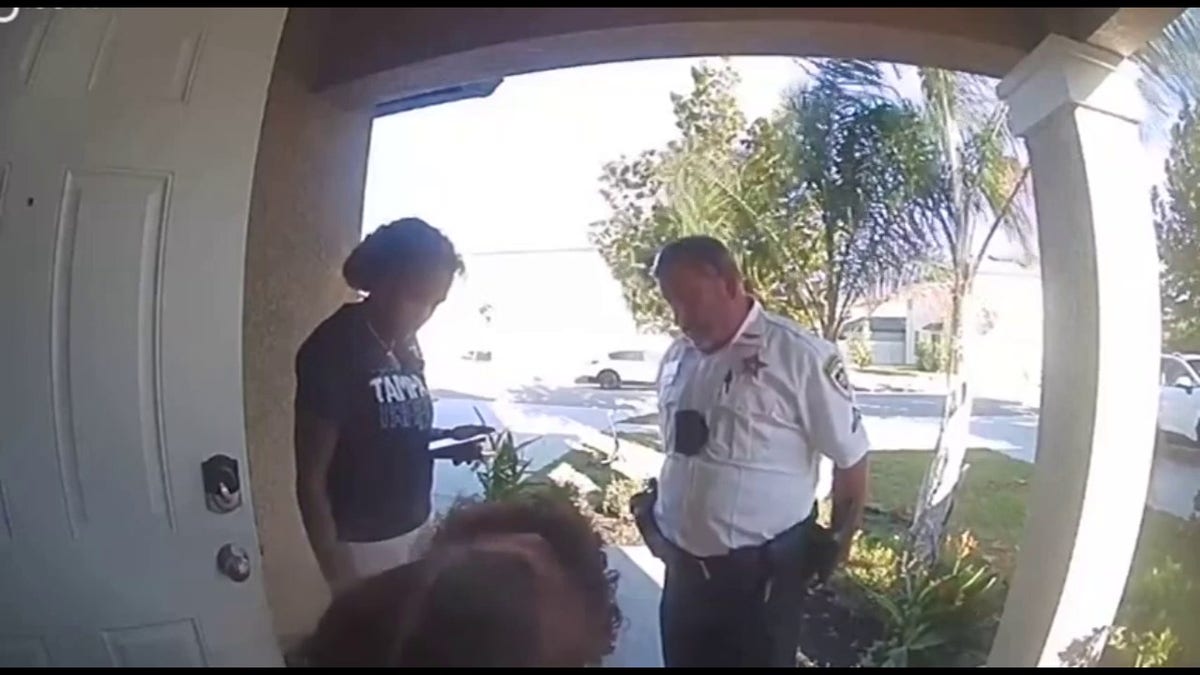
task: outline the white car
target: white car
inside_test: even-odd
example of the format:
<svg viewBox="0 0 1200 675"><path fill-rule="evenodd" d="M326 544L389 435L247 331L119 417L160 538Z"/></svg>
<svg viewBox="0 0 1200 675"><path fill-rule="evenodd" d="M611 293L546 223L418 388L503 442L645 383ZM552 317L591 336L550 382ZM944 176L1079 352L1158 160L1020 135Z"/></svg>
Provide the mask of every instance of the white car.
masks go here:
<svg viewBox="0 0 1200 675"><path fill-rule="evenodd" d="M1158 416L1158 430L1170 440L1182 440L1192 447L1200 447L1200 354L1172 354L1161 357L1160 401Z"/></svg>
<svg viewBox="0 0 1200 675"><path fill-rule="evenodd" d="M662 353L651 350L622 350L608 353L604 358L591 361L586 367L584 379L597 383L602 389L618 389L624 384L655 384Z"/></svg>

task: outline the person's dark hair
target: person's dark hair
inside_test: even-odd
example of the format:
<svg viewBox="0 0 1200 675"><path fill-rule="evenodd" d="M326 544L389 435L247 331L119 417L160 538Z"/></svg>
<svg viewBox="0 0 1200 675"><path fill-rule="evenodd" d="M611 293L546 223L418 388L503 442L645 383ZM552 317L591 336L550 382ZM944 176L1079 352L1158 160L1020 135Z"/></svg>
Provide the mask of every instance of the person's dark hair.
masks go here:
<svg viewBox="0 0 1200 675"><path fill-rule="evenodd" d="M608 571L602 540L585 517L571 505L555 499L532 498L515 501L471 503L453 508L439 525L425 557L370 578L337 597L321 619L316 631L296 653L301 665L321 667L570 666L595 665L614 650L621 615L615 601L616 573Z"/></svg>
<svg viewBox="0 0 1200 675"><path fill-rule="evenodd" d="M668 269L679 264L691 264L709 268L724 278L738 279L740 275L737 265L727 247L719 240L709 236L695 235L681 238L668 243L660 249L652 266L651 273L655 279L661 280Z"/></svg>
<svg viewBox="0 0 1200 675"><path fill-rule="evenodd" d="M420 218L403 218L379 227L360 243L345 260L342 271L344 279L351 288L368 294L388 275L397 273L410 276L418 276L447 270L462 273L464 266L451 241L441 232Z"/></svg>
<svg viewBox="0 0 1200 675"><path fill-rule="evenodd" d="M584 595L588 624L589 650L588 659L596 662L613 651L623 618L616 602L617 572L608 569L603 541L588 519L569 503L552 497L529 496L524 498L486 504L483 508L466 507L452 510L438 528L432 543L434 548L464 543L481 536L508 533L538 535L547 542L572 582Z"/></svg>
<svg viewBox="0 0 1200 675"><path fill-rule="evenodd" d="M414 597L413 609L388 660L393 665L407 667L537 667L544 652L545 635L539 620L538 594L540 577L528 560L512 552L473 548L469 545L440 552L440 558L423 561L428 580Z"/></svg>

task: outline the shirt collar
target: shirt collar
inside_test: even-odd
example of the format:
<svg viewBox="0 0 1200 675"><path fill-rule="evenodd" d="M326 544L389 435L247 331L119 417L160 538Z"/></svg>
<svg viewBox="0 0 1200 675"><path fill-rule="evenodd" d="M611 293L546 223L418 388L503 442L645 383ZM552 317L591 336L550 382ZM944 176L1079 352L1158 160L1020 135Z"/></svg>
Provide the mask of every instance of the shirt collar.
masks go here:
<svg viewBox="0 0 1200 675"><path fill-rule="evenodd" d="M763 319L761 306L755 298L751 298L751 305L746 317L730 342L730 344L751 344L756 343L762 338L762 319Z"/></svg>

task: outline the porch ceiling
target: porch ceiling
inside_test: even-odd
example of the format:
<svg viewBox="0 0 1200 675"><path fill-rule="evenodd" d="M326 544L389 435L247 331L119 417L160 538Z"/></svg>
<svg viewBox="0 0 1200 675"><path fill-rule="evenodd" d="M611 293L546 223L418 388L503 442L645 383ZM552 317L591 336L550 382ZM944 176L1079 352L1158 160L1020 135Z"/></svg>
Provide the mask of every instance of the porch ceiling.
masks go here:
<svg viewBox="0 0 1200 675"><path fill-rule="evenodd" d="M721 54L801 55L859 57L950 68L1001 77L1050 32L1128 55L1180 13L1176 8L674 8L292 8L293 19L319 25L320 62L311 76L315 89L358 89L358 96L379 97L370 89L393 88L387 95L404 95L478 79L617 60Z"/></svg>

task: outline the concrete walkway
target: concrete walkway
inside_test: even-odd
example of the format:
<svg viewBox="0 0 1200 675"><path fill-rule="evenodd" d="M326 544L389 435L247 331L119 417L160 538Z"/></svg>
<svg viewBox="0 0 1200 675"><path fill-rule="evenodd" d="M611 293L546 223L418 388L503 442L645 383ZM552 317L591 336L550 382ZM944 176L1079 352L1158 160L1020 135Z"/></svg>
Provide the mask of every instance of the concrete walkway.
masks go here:
<svg viewBox="0 0 1200 675"><path fill-rule="evenodd" d="M610 568L619 572L617 600L623 614L624 621L620 629L615 651L603 663L604 667L662 667L661 646L658 613L664 572L662 563L652 556L644 546L623 546L606 548Z"/></svg>

